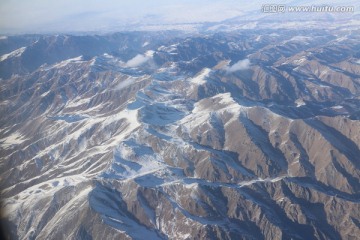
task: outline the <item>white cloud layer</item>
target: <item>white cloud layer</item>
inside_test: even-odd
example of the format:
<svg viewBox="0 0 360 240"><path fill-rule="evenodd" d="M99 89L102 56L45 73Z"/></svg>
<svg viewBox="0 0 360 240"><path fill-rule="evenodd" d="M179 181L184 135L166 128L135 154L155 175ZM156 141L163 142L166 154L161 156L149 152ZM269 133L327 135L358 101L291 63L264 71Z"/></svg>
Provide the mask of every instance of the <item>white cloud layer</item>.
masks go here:
<svg viewBox="0 0 360 240"><path fill-rule="evenodd" d="M151 59L151 57L150 56L146 56L141 54L139 54L137 55L133 58L126 62L126 66L129 67L137 67L142 65Z"/></svg>
<svg viewBox="0 0 360 240"><path fill-rule="evenodd" d="M225 69L228 73L232 73L237 71L249 69L250 67L250 60L248 59L243 59L245 60L241 60L237 62L231 66L226 66Z"/></svg>

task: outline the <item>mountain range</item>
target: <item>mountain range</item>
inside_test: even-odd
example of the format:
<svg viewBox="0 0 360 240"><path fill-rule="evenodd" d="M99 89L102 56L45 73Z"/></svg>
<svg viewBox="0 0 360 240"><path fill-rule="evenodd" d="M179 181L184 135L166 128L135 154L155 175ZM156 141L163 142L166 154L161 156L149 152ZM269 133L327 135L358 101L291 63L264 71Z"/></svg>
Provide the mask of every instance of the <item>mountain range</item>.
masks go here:
<svg viewBox="0 0 360 240"><path fill-rule="evenodd" d="M319 28L268 28L242 29L235 18L219 31L210 30L186 33L179 31L123 32L99 35L79 35L63 34L2 36L0 42L0 158L1 220L7 238L14 239L357 239L360 234L360 31L355 27Z"/></svg>

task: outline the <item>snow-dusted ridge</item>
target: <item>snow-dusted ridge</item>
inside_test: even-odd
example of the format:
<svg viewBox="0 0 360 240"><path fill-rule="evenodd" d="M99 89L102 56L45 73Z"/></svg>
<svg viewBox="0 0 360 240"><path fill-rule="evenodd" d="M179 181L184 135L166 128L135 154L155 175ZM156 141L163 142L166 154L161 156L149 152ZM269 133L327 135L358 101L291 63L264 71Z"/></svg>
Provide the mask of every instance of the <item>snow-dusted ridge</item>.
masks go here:
<svg viewBox="0 0 360 240"><path fill-rule="evenodd" d="M5 54L1 56L0 57L0 61L2 61L6 60L10 58L20 57L26 49L26 47L22 47L20 48L15 50L7 54Z"/></svg>

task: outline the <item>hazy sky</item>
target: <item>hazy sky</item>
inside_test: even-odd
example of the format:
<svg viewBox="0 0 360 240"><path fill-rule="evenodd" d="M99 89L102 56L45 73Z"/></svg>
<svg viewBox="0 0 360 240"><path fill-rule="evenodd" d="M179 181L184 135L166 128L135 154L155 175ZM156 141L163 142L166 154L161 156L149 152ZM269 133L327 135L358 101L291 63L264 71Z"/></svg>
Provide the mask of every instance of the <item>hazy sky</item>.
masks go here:
<svg viewBox="0 0 360 240"><path fill-rule="evenodd" d="M262 3L282 3L303 4L315 1L305 0L228 0L55 0L0 0L0 33L30 33L78 31L101 31L122 30L125 25L141 23L156 24L181 23L213 21L219 21L244 14L244 12L251 10L260 11ZM324 3L329 2L334 3L334 0L330 1L316 0L318 2ZM335 2L344 2L335 0Z"/></svg>
<svg viewBox="0 0 360 240"><path fill-rule="evenodd" d="M125 24L142 22L157 23L191 22L202 21L217 21L240 14L242 6L239 0L56 0L0 0L0 32L30 32L80 30L96 30L124 25Z"/></svg>

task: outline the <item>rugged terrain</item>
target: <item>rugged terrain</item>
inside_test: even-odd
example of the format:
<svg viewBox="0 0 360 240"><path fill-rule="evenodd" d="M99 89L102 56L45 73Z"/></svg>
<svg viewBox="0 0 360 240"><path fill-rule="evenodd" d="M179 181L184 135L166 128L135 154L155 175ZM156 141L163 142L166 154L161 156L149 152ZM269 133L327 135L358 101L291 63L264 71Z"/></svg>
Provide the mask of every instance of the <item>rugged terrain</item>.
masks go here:
<svg viewBox="0 0 360 240"><path fill-rule="evenodd" d="M360 31L334 28L330 30L240 30L218 33L184 35L180 32L150 33L140 32L85 36L61 35L32 35L1 37L0 42L0 160L1 218L8 237L23 239L356 239L360 234Z"/></svg>

